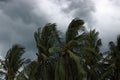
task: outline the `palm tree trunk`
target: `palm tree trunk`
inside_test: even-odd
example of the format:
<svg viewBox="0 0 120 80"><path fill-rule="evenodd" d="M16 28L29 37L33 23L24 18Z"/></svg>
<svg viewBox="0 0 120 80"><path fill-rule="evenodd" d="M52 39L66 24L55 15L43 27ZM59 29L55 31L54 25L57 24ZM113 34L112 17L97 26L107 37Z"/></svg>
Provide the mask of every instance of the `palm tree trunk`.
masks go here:
<svg viewBox="0 0 120 80"><path fill-rule="evenodd" d="M115 65L116 67L115 72L115 76L116 80L120 80L120 66L119 59L117 59Z"/></svg>
<svg viewBox="0 0 120 80"><path fill-rule="evenodd" d="M14 80L14 76L7 76L6 80Z"/></svg>
<svg viewBox="0 0 120 80"><path fill-rule="evenodd" d="M115 72L116 72L115 76L116 80L120 80L120 68L117 68Z"/></svg>
<svg viewBox="0 0 120 80"><path fill-rule="evenodd" d="M65 60L66 64L65 62L66 68L66 72L65 70L66 76L66 80L73 80L72 74L71 69L72 71L71 67L68 55L65 56Z"/></svg>
<svg viewBox="0 0 120 80"><path fill-rule="evenodd" d="M90 80L96 80L95 69L94 71L94 66L91 66L91 69L92 73L90 77Z"/></svg>

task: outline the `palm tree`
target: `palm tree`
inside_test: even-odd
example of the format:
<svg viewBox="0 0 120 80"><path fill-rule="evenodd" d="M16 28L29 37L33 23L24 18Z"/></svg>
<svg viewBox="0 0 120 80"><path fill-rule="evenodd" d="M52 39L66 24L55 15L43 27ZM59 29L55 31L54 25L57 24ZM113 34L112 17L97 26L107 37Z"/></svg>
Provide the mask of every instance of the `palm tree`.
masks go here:
<svg viewBox="0 0 120 80"><path fill-rule="evenodd" d="M25 66L21 72L19 72L19 74L16 78L16 80L41 80L39 79L38 78L39 74L38 76L36 73L38 69L38 62L37 61L33 61L31 62L27 65Z"/></svg>
<svg viewBox="0 0 120 80"><path fill-rule="evenodd" d="M36 31L34 35L36 43L38 50L37 57L38 55L38 63L40 61L42 57L40 56L42 53L47 56L51 55L50 54L48 50L50 50L48 49L54 46L58 43L59 37L58 32L56 28L56 24L54 24L48 23L48 25L47 23L45 27L42 28L44 29L39 28L37 32Z"/></svg>
<svg viewBox="0 0 120 80"><path fill-rule="evenodd" d="M99 68L98 65L99 67L99 62L102 56L101 57L100 51L100 49L99 51L101 44L102 46L101 39L98 38L98 34L100 34L94 30L96 29L92 30L89 31L91 32L86 33L83 45L81 49L82 51L82 53L81 53L84 60L84 65L85 63L84 67L86 68L87 75L87 79L94 80L92 79L97 80L98 79L100 74L99 72Z"/></svg>
<svg viewBox="0 0 120 80"><path fill-rule="evenodd" d="M42 29L38 29L38 32L35 32L35 40L37 45L38 51L37 55L38 57L39 66L37 74L39 74L40 78L43 80L62 80L76 80L80 79L80 80L84 77L83 76L85 73L82 66L82 59L80 62L80 58L75 52L74 54L74 50L78 48L78 44L80 44L80 40L82 37L82 35L85 31L85 27L83 26L84 22L85 21L76 18L74 19L73 19L69 26L67 31L66 32L66 36L65 41L59 37L59 31L57 31L56 26L55 24L48 24ZM78 33L81 32L80 34Z"/></svg>
<svg viewBox="0 0 120 80"><path fill-rule="evenodd" d="M102 74L102 79L107 79L116 80L120 80L120 62L119 64L120 60L120 36L118 36L117 39L116 45L115 43L111 41L110 43L109 41L110 52L109 50L108 54L105 59L105 63L106 61L107 63L106 71L105 69L103 76Z"/></svg>
<svg viewBox="0 0 120 80"><path fill-rule="evenodd" d="M6 53L5 61L2 62L3 68L6 72L2 72L5 74L5 79L8 80L14 80L14 77L15 79L17 72L18 74L18 71L22 66L23 65L25 60L23 59L25 58L21 58L24 53L25 52L23 47L20 45L13 45L11 49L8 50L7 55Z"/></svg>
<svg viewBox="0 0 120 80"><path fill-rule="evenodd" d="M116 60L115 65L116 77L115 75L116 79L116 80L120 80L120 62L119 64L120 60L120 34L117 38L117 42L116 49L117 47Z"/></svg>
<svg viewBox="0 0 120 80"><path fill-rule="evenodd" d="M56 63L56 67L55 74L56 72L55 79L56 80L80 80L84 78L85 74L85 72L82 65L82 60L76 52L76 48L77 50L80 43L81 38L82 40L82 36L85 31L85 27L83 26L84 22L84 21L77 18L76 18L74 19L73 19L71 23L70 23L66 32L65 41L63 39L63 42L61 41L62 42L61 47L60 57L58 59Z"/></svg>
<svg viewBox="0 0 120 80"><path fill-rule="evenodd" d="M59 42L59 38L60 40L58 33L59 35L59 31L57 31L56 26L56 24L52 24L50 23L46 25L44 25L46 26L41 29L39 28L37 32L36 31L34 35L36 43L38 49L38 53L36 54L38 58L39 65L38 72L36 73L39 77L38 80L39 78L43 80L49 80L47 79L51 80L54 80L54 73L55 75L54 71L55 73L54 68L54 62L49 58L52 57L53 53L52 55L49 51L49 49L52 47L58 46Z"/></svg>
<svg viewBox="0 0 120 80"><path fill-rule="evenodd" d="M106 80L120 80L120 36L117 37L117 42L115 43L111 41L109 44L110 50L106 52L103 54L100 53L100 48L102 44L101 39L98 37L99 33L94 29L87 32L84 26L84 21L80 19L76 18L74 19L73 19L69 25L67 30L64 36L60 37L61 35L59 31L57 29L55 24L47 23L43 28L39 28L34 34L34 39L35 37L36 44L38 51L36 54L37 56L37 61L33 61L24 66L22 65L26 63L26 61L22 56L25 52L23 47L20 45L13 45L11 49L9 49L6 55L5 60L0 60L0 68L4 68L3 69L0 73L0 74L5 75L5 79L8 80L58 80Z"/></svg>

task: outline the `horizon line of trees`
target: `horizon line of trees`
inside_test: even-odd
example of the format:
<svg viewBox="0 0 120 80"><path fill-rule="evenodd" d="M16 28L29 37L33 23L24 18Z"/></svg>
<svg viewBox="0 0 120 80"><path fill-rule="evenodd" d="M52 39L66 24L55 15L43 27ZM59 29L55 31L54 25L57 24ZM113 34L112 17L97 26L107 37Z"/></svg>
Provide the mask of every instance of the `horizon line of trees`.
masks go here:
<svg viewBox="0 0 120 80"><path fill-rule="evenodd" d="M56 25L51 23L47 24L42 28L40 28L34 33L34 37L36 42L36 46L38 50L38 52L34 55L36 55L37 61L31 61L22 57L22 56L25 52L25 48L23 46L16 44L11 47L8 51L5 57L5 60L0 59L0 75L2 78L3 76L5 80L120 80L120 34L117 38L117 42L115 43L112 41L109 42L109 50L106 52L101 53L100 50L101 45L102 47L102 42L100 38L98 37L99 33L94 29L89 31L86 31L86 29L84 25L84 21L80 19L76 18L74 19L73 19L69 25L65 35L61 37L61 33L57 30Z"/></svg>

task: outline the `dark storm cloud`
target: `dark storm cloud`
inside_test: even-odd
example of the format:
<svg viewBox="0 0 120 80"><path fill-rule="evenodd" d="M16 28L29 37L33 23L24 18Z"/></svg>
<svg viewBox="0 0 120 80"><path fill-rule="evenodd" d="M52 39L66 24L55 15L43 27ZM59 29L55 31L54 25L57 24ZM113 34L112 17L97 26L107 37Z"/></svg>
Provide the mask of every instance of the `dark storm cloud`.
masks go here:
<svg viewBox="0 0 120 80"><path fill-rule="evenodd" d="M23 20L23 22L28 23L33 23L40 24L40 22L45 22L46 21L45 18L43 18L43 16L42 11L40 14L41 15L42 15L41 17L39 17L34 14L32 10L36 9L35 8L35 0L10 0L10 1L3 3L1 3L0 7L1 9L4 13L5 14L12 18L12 20L15 20L19 18ZM41 20L40 18L41 18L42 18ZM39 21L40 20L42 21Z"/></svg>
<svg viewBox="0 0 120 80"><path fill-rule="evenodd" d="M88 24L92 24L92 12L94 12L94 5L91 0L50 0L40 0L42 1L36 0L0 0L0 49L1 55L5 55L6 51L14 44L16 43L21 44L26 47L27 54L26 52L25 56L30 57L35 57L36 48L33 34L34 36L34 31L36 31L38 27L42 27L48 22L53 22L57 23L64 29L66 25L67 27L72 18L77 17L84 19ZM66 4L68 7L64 8L62 6L61 4ZM39 5L37 4L36 6L36 2L40 4ZM60 4L58 3L62 3Z"/></svg>
<svg viewBox="0 0 120 80"><path fill-rule="evenodd" d="M32 11L37 7L35 6L34 5L34 1L32 0L12 0L8 1L6 0L2 0L0 3L0 44L3 50L0 49L1 50L0 54L3 55L5 55L6 51L14 44L19 43L17 44L21 44L26 47L27 53L30 53L25 55L27 55L27 57L33 57L32 55L34 51L35 53L35 43L34 38L33 34L34 36L34 31L36 31L38 27L41 27L46 24L47 20L42 12L39 14L42 16L38 16Z"/></svg>
<svg viewBox="0 0 120 80"><path fill-rule="evenodd" d="M93 2L92 1L92 0L60 0L58 1L64 4L65 1L67 1L65 2L69 5L67 6L69 7L61 9L66 13L68 14L72 14L73 17L78 17L85 20L89 25L92 25L94 21L93 16L94 10L95 12L95 7Z"/></svg>
<svg viewBox="0 0 120 80"><path fill-rule="evenodd" d="M12 45L17 43L20 44L21 44L26 47L28 51L32 51L36 50L33 48L35 47L34 42L33 36L35 29L34 29L36 25L32 24L27 25L23 22L20 20L12 21L11 18L1 13L0 16L1 17L0 22L0 46L2 43L2 46L4 50L3 49L2 54L6 55L5 54L6 50L8 50ZM36 29L37 31L37 28Z"/></svg>
<svg viewBox="0 0 120 80"><path fill-rule="evenodd" d="M0 0L1 1L5 2L9 0Z"/></svg>

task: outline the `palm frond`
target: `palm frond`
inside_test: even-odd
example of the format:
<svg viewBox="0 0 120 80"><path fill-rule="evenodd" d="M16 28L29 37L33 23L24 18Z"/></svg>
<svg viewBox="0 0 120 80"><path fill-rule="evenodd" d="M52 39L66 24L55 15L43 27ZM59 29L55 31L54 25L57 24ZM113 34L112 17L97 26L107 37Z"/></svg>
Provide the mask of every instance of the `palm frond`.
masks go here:
<svg viewBox="0 0 120 80"><path fill-rule="evenodd" d="M79 34L78 32L79 30L84 31L85 29L83 25L84 23L84 21L79 19L73 19L69 26L67 31L66 34L66 43L70 41L71 40L75 39Z"/></svg>

